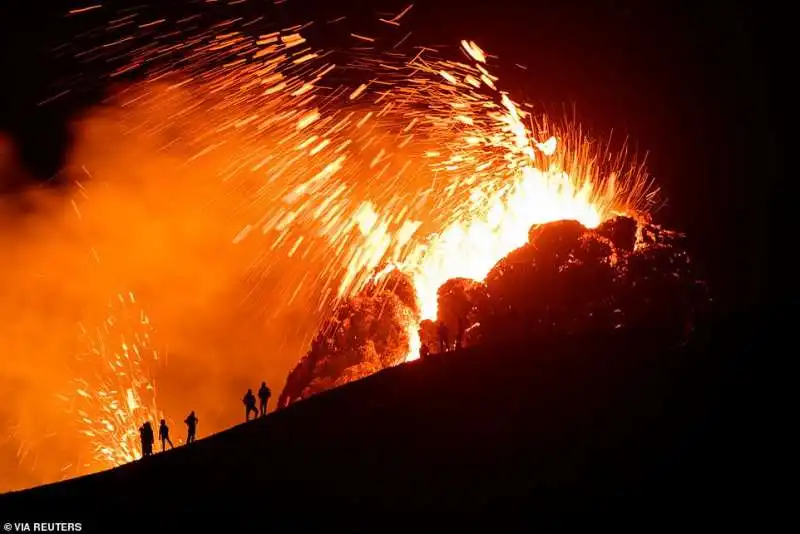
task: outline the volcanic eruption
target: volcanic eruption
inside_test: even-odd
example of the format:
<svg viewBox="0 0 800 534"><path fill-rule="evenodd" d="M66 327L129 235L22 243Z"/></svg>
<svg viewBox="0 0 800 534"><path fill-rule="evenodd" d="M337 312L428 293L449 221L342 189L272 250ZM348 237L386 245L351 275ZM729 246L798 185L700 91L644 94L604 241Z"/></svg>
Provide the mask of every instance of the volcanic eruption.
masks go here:
<svg viewBox="0 0 800 534"><path fill-rule="evenodd" d="M365 230L368 261L350 261L348 273L367 273L355 297L348 298L322 328L308 353L290 374L279 402L281 406L397 363L418 358L417 348L434 353L464 345L555 331L571 332L587 328L619 328L646 321L660 309L659 319L683 318L699 302L692 297L697 281L684 251L675 245L676 236L651 223L647 212L655 193L640 166L625 160L624 153L612 157L599 149L574 126L553 124L544 119L536 122L496 86L498 81L485 67L486 55L474 42L462 41L462 49L474 65L415 57L409 65L414 71L412 90L400 83L396 91L401 95L390 103L404 110L426 109L419 117L410 113L416 126L434 139L448 132L446 150L426 151L431 168L450 176L446 195L464 194L443 225L409 247L407 234L395 240L383 225L373 232L378 216L373 213ZM391 323L396 328L404 321L409 331L406 353L393 345L380 356L373 354L376 341L383 347ZM383 285L377 282L388 270L376 262L389 260L392 277ZM437 103L451 105L447 113L430 113ZM418 233L423 221L411 221L411 235ZM532 130L551 134L540 142ZM674 278L678 280L672 293L667 288ZM398 298L391 288L399 288L404 298ZM396 241L406 248L389 250ZM388 288L376 293L375 286ZM660 303L668 295L674 300Z"/></svg>
<svg viewBox="0 0 800 534"><path fill-rule="evenodd" d="M418 324L418 304L411 277L393 268L381 283L373 282L358 295L345 301L312 342L312 348L290 374L279 402L282 406L414 358L412 338L417 334L425 354L434 354L478 344L501 345L512 342L531 343L544 336L577 334L592 331L626 328L648 328L651 333L661 332L665 337L653 337L652 342L677 341L687 334L692 320L708 300L707 291L680 243L680 236L649 223L618 215L591 230L577 221L567 220L535 225L530 229L528 242L501 259L482 280L452 278L437 289L437 316L421 321L418 331L401 337L404 325Z"/></svg>
<svg viewBox="0 0 800 534"><path fill-rule="evenodd" d="M282 379L302 354L281 395L282 406L428 353L527 335L625 327L686 317L696 305L699 285L676 235L657 227L648 218L657 193L640 162L598 144L574 124L553 121L514 100L491 70L487 54L474 42L463 40L456 51L413 46L404 38L389 42L386 50L364 47L364 36L352 36L360 44L335 56L307 44L302 26L260 32L259 21L238 17L204 23L203 13L177 19L152 15L142 6L139 26L111 25L90 35L99 41L76 51L83 61L108 61L115 90L91 119L63 174L83 201L79 210L72 199L59 209L82 220L81 231L69 235L82 257L100 241L104 248L95 268L138 296L158 318L159 347L174 346L174 364L142 357L154 353L147 316L125 312L128 322L106 321L83 332L93 334L84 367L47 381L71 388L69 423L80 453L92 452L91 462L63 454L84 473L115 466L138 456L131 437L143 419L159 417L167 405L185 409L188 390L208 432L218 431L236 421L219 399L236 399L258 369ZM54 320L49 307L25 326L47 329ZM45 432L36 420L25 419L22 442ZM84 291L93 277L76 267L70 281ZM38 482L63 477L66 470L39 467ZM72 362L75 348L67 343L50 352ZM166 368L155 404L154 368ZM53 375L65 366L55 357L47 363ZM126 310L136 305L125 290L121 304ZM70 314L68 340L79 336ZM99 299L86 298L85 308L96 309ZM134 72L140 76L133 84L120 82ZM192 391L198 374L208 381ZM271 350L286 360L267 360ZM43 252L43 266L54 262Z"/></svg>

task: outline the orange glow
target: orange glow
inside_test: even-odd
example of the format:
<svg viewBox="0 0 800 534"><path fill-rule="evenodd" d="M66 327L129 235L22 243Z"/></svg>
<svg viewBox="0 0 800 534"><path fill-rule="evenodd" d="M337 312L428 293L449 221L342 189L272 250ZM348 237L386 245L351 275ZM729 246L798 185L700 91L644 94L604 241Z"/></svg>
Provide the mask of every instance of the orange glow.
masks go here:
<svg viewBox="0 0 800 534"><path fill-rule="evenodd" d="M15 220L7 221L3 251L27 261L0 265L14 293L3 303L0 339L11 339L3 371L26 385L25 396L52 399L52 391L70 389L47 426L36 413L55 408L20 401L13 409L22 413L14 454L0 460L11 471L26 450L64 426L62 416L78 429L57 458L70 458L70 472L86 473L118 465L140 456L137 428L145 418L157 423L163 412L180 421L190 408L198 410L205 436L240 421L241 387L266 378L275 391L336 305L394 267L411 275L421 312L407 321L410 340L406 361L419 357L418 323L436 316L438 286L453 276L482 280L497 261L525 242L532 224L568 218L593 227L615 214L646 212L653 196L642 169L611 157L574 127L553 123L513 101L487 66L490 56L472 41L462 41L458 60L446 59L437 50L393 48L390 54L368 48L380 39L353 33L358 49L342 66L331 63L324 51L312 50L297 29L258 35L235 19L194 35L175 21L161 19L134 30L181 34L182 39L150 40L126 52L127 64L111 74L112 81L133 70L144 71L144 81L124 87L76 127L78 141L63 175L75 184L68 200L47 198L41 223L16 234ZM85 330L80 372L63 365L74 356L74 323L96 316L111 287L131 287L158 320L159 342L156 346L148 319L128 294L100 327ZM4 483L16 486L58 479L64 471L36 462L34 476ZM369 75L350 84L328 83L330 74L345 68ZM137 41L113 31L113 38L91 53L116 54L116 47ZM165 365L157 346L170 348L169 379L160 379L156 400L155 369ZM46 345L30 351L39 332L59 329ZM29 291L41 291L36 309ZM407 9L390 21L396 25Z"/></svg>
<svg viewBox="0 0 800 534"><path fill-rule="evenodd" d="M81 337L87 345L87 352L78 356L78 364L91 370L75 380L75 391L70 395L59 395L67 404L69 412L75 413L79 425L78 432L89 439L92 457L75 468L79 473L92 472L121 465L142 457L138 428L147 420L157 429L158 422L164 415L156 406L156 385L151 373L161 357L153 345L153 331L149 318L142 310L137 310L134 294L119 295L102 325L92 330L82 328Z"/></svg>
<svg viewBox="0 0 800 534"><path fill-rule="evenodd" d="M340 296L356 292L369 280L369 275L380 263L391 262L412 276L423 319L435 319L437 312L437 290L448 279L459 277L481 281L499 260L525 243L531 225L573 218L592 229L612 215L630 213L647 205L648 193L642 176L634 174L632 182L617 190L614 174L602 176L585 139L566 131L566 145L559 152L559 140L555 134L538 141L524 121L529 116L504 93L496 89L496 78L480 65L486 61L485 53L474 43L462 40L463 50L476 61L475 65L428 63L418 57L408 65L414 70L419 86L427 89L410 92L402 85L397 89L402 99L397 101L399 109L406 111L420 100L447 94L452 100L440 103L453 109L447 114L427 118L434 128L426 133L442 137L448 151L425 151L431 170L445 176L447 195L455 195L459 186L461 199L440 229L421 236L419 230L425 221L410 216L406 206L394 206L395 211L379 215L371 202L362 203L352 217L362 237L352 255L339 288ZM406 361L417 359L420 344L417 332L418 322L408 324L412 341ZM457 91L423 83L435 84L437 75ZM486 93L477 93L473 90L482 86L478 79L488 80ZM393 222L399 229L393 233L388 229ZM445 70L446 66L457 69L457 75ZM496 149L501 149L502 158L496 158Z"/></svg>

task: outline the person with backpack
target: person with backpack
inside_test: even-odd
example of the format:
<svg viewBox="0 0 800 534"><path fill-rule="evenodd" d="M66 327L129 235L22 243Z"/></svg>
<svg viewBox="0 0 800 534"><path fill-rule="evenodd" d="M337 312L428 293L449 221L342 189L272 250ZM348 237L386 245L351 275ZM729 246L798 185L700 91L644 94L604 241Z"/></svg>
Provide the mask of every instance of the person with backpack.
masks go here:
<svg viewBox="0 0 800 534"><path fill-rule="evenodd" d="M249 389L243 399L243 402L246 408L246 421L249 421L250 414L252 410L254 416L254 420L258 415L258 411L256 407L256 398L251 389Z"/></svg>
<svg viewBox="0 0 800 534"><path fill-rule="evenodd" d="M142 452L143 457L152 455L153 451L154 437L154 433L150 422L146 421L139 429L140 433Z"/></svg>
<svg viewBox="0 0 800 534"><path fill-rule="evenodd" d="M193 410L184 421L187 426L187 437L186 444L193 443L196 437L196 431L198 419Z"/></svg>

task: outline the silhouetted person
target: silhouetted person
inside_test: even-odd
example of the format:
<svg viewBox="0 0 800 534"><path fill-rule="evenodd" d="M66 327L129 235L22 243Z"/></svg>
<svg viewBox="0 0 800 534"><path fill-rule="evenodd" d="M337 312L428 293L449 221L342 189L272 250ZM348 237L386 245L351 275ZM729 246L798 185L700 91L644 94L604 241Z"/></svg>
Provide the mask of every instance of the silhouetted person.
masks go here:
<svg viewBox="0 0 800 534"><path fill-rule="evenodd" d="M448 331L446 325L441 321L438 331L439 336L441 345L441 351L444 352L448 351Z"/></svg>
<svg viewBox="0 0 800 534"><path fill-rule="evenodd" d="M151 424L148 420L144 425L145 426L145 430L147 445L148 455L153 455L153 448L155 440L155 434Z"/></svg>
<svg viewBox="0 0 800 534"><path fill-rule="evenodd" d="M258 416L258 411L256 407L256 398L252 391L252 389L248 389L247 394L243 397L243 402L246 408L246 421L249 421L250 413L252 411L254 415L254 418Z"/></svg>
<svg viewBox="0 0 800 534"><path fill-rule="evenodd" d="M194 411L191 411L188 417L184 421L187 426L188 430L186 444L191 443L195 441L196 433L196 429L198 421Z"/></svg>
<svg viewBox="0 0 800 534"><path fill-rule="evenodd" d="M265 382L262 382L258 392L258 397L260 401L260 416L265 416L267 412L267 405L268 401L271 396L271 390L267 386Z"/></svg>
<svg viewBox="0 0 800 534"><path fill-rule="evenodd" d="M140 444L142 452L142 457L147 456L147 449L146 444L147 440L146 437L146 433L144 425L141 425L138 430L140 435Z"/></svg>
<svg viewBox="0 0 800 534"><path fill-rule="evenodd" d="M154 433L151 425L149 421L144 423L140 429L140 433L142 449L142 456L148 456L152 455L153 451L154 437Z"/></svg>
<svg viewBox="0 0 800 534"><path fill-rule="evenodd" d="M165 451L165 447L168 442L170 447L175 448L169 436L169 428L166 423L165 419L161 419L159 429L159 437L162 443L162 452Z"/></svg>

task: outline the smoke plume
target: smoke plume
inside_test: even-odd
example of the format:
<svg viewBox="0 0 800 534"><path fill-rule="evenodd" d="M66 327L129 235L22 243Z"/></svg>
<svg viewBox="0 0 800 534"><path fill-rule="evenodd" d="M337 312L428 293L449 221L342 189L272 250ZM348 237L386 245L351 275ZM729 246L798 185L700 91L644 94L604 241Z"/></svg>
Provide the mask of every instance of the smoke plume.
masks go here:
<svg viewBox="0 0 800 534"><path fill-rule="evenodd" d="M74 124L75 140L59 188L30 185L15 156L14 145L6 135L0 138L0 275L3 281L0 302L0 390L4 392L0 413L1 434L9 436L0 443L0 491L36 485L81 472L81 464L91 452L90 439L70 431L76 415L68 410L75 378L75 356L87 350L81 339L81 328L92 329L104 323L109 305L120 294L132 294L151 322L154 331L151 343L166 361L157 373L159 409L178 422L193 408L200 418L200 435L218 431L238 421L241 392L263 381L280 385L306 345L305 334L314 331L317 312L306 297L280 303L280 311L270 305L285 287L294 288L309 267L286 259L253 280L247 269L258 257L263 242L232 243L249 215L245 192L228 186L222 178L231 159L225 147L191 161L195 148L185 141L193 124L169 120L175 108L191 97L171 88L172 101L146 111L147 117L135 117L136 106L121 107L120 100L92 111ZM173 131L135 131L131 125L174 124ZM182 426L172 431L180 437Z"/></svg>

